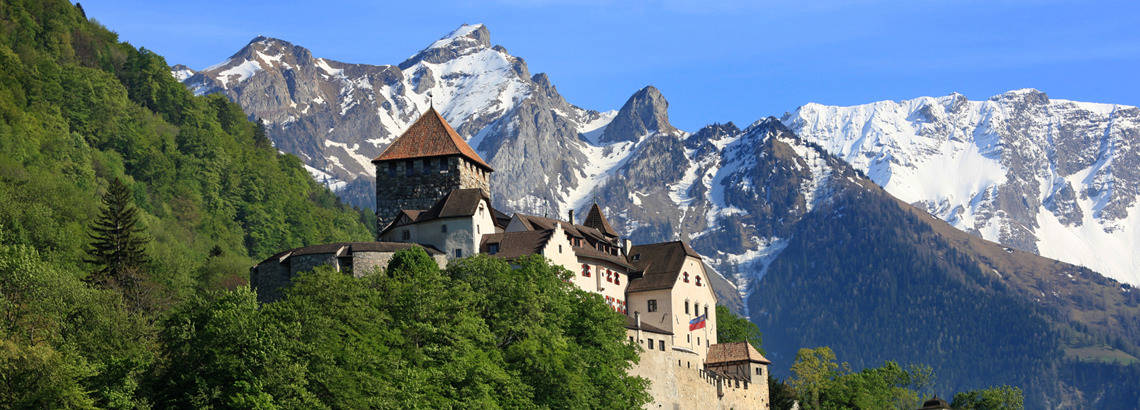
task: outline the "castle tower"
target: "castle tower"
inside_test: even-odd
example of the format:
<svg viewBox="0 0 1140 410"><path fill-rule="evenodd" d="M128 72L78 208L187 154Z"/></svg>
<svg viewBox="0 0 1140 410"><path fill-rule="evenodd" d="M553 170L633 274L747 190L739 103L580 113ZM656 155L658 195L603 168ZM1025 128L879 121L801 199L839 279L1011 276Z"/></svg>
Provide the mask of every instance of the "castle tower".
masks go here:
<svg viewBox="0 0 1140 410"><path fill-rule="evenodd" d="M372 161L376 166L376 213L380 232L395 219L401 209L418 210L427 209L454 189L480 188L489 197L489 179L492 169L457 133L437 111L432 107Z"/></svg>

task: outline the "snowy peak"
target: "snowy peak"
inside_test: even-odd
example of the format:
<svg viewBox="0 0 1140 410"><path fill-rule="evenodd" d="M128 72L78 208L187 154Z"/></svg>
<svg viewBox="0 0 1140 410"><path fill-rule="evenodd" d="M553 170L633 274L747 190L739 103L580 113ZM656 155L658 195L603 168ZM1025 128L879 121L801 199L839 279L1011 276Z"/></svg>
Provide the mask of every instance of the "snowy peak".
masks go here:
<svg viewBox="0 0 1140 410"><path fill-rule="evenodd" d="M668 114L668 103L659 90L652 86L647 86L631 96L619 111L617 115L605 130L601 138L601 142L631 141L642 135L653 132L673 132L678 131L669 123Z"/></svg>
<svg viewBox="0 0 1140 410"><path fill-rule="evenodd" d="M482 24L469 25L464 24L398 65L402 69L406 69L422 61L434 64L441 64L463 56L481 52L491 48L490 35L488 29ZM504 49L502 54L506 54Z"/></svg>
<svg viewBox="0 0 1140 410"><path fill-rule="evenodd" d="M941 97L924 97L900 101L883 101L848 107L807 104L781 119L800 136L821 146L863 171L894 196L915 205L965 231L1006 246L1085 266L1126 283L1140 284L1140 261L1131 250L1140 245L1140 144L1140 108L1054 99L1037 89L1020 89L999 94L981 101L971 101L957 93Z"/></svg>
<svg viewBox="0 0 1140 410"><path fill-rule="evenodd" d="M177 64L171 67L171 74L177 81L181 82L194 75L195 71L184 65L180 64Z"/></svg>

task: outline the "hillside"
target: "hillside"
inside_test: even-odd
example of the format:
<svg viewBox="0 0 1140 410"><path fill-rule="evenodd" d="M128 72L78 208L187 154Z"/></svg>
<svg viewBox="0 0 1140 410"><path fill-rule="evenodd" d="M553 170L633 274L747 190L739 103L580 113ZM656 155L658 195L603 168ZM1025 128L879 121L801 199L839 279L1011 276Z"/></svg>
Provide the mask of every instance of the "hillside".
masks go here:
<svg viewBox="0 0 1140 410"><path fill-rule="evenodd" d="M6 381L0 391L0 402L16 408L123 407L150 406L138 393L164 355L158 346L155 323L171 308L197 296L244 283L252 262L282 248L327 241L369 239L366 216L342 204L330 191L312 180L297 157L278 153L237 105L220 96L195 97L169 74L167 63L155 53L117 41L116 35L85 17L81 8L66 1L12 1L0 1L0 315L6 318L0 329L0 367ZM148 261L137 267L140 279L129 290L90 285L83 281L98 267L88 262L89 226L100 213L102 196L113 179L124 180L143 227Z"/></svg>

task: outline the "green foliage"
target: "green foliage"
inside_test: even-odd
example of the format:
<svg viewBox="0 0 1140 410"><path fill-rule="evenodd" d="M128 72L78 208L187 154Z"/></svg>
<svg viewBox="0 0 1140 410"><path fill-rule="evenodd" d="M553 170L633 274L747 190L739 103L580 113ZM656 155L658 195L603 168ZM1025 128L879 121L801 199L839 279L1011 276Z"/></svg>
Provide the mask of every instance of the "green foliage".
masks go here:
<svg viewBox="0 0 1140 410"><path fill-rule="evenodd" d="M723 305L716 305L717 335L717 339L718 343L748 342L761 353L766 354L762 348L762 335L757 325L745 318L736 315Z"/></svg>
<svg viewBox="0 0 1140 410"><path fill-rule="evenodd" d="M892 361L887 361L884 365L855 372L850 371L847 363L837 364L835 354L826 346L813 349L800 349L795 362L792 366L793 376L786 384L774 378L769 379L771 401L773 408L784 409L790 408L794 402L799 401L804 409L914 409L920 407L925 399L932 397L935 378L934 371L927 365L912 365L905 368ZM956 409L1023 409L1021 389L1014 387L1004 386L997 388L956 394L952 407Z"/></svg>
<svg viewBox="0 0 1140 410"><path fill-rule="evenodd" d="M155 404L166 407L451 408L638 408L649 401L645 380L625 374L638 353L635 347L625 343L621 318L594 295L589 295L561 281L569 273L538 258L521 261L513 268L501 260L480 256L461 260L443 272L421 248L398 252L383 273L357 278L323 267L295 279L282 300L259 308L247 287L195 298L175 310L165 324L162 337L169 362L159 371Z"/></svg>
<svg viewBox="0 0 1140 410"><path fill-rule="evenodd" d="M797 353L795 363L790 367L794 375L788 382L800 397L810 398L811 408L820 409L820 393L834 376L839 366L835 361L836 357L830 348L825 346L812 349L802 347Z"/></svg>
<svg viewBox="0 0 1140 410"><path fill-rule="evenodd" d="M116 178L111 181L108 191L102 198L103 206L99 215L91 224L89 236L93 240L90 246L88 262L95 264L98 268L89 279L91 282L107 287L123 286L132 287L137 278L139 271L148 260L145 248L149 241L145 234L145 227L141 225L137 209L133 205L133 198L129 189L120 179Z"/></svg>
<svg viewBox="0 0 1140 410"><path fill-rule="evenodd" d="M986 410L1009 409L1020 409L1024 408L1023 399L1023 394L1020 388L1004 385L987 389L959 393L955 395L951 406L956 409L967 410Z"/></svg>

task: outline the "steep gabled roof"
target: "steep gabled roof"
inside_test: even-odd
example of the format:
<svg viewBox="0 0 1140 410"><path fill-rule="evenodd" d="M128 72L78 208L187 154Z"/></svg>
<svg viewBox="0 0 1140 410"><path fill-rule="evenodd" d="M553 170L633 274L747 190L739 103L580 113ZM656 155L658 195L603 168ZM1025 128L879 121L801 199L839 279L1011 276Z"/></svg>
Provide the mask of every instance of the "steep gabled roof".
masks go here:
<svg viewBox="0 0 1140 410"><path fill-rule="evenodd" d="M440 200L435 203L432 207L418 215L416 222L440 218L461 217L471 216L475 214L481 200L491 201L481 189L475 188L452 190Z"/></svg>
<svg viewBox="0 0 1140 410"><path fill-rule="evenodd" d="M607 235L613 237L619 236L617 232L608 222L602 213L597 203L594 203L589 212L586 219L583 224L585 226L594 228Z"/></svg>
<svg viewBox="0 0 1140 410"><path fill-rule="evenodd" d="M441 156L460 155L485 168L489 171L494 171L457 133L435 109L431 107L379 155L372 162Z"/></svg>
<svg viewBox="0 0 1140 410"><path fill-rule="evenodd" d="M642 291L672 288L681 272L686 257L694 257L700 260L700 255L685 243L681 241L674 241L660 243L632 246L629 253L630 262L639 270L643 270L643 276L630 281L627 291Z"/></svg>
<svg viewBox="0 0 1140 410"><path fill-rule="evenodd" d="M554 230L543 230L539 231L528 231L508 232L483 235L480 247L480 253L485 253L497 257L510 259L533 254L540 254L547 243L552 237ZM498 244L498 249L496 253L490 253L490 248L492 244Z"/></svg>
<svg viewBox="0 0 1140 410"><path fill-rule="evenodd" d="M707 353L706 364L713 364L746 361L767 364L772 364L769 360L763 357L750 343L744 342L736 342L732 343L720 343L709 346L709 349Z"/></svg>
<svg viewBox="0 0 1140 410"><path fill-rule="evenodd" d="M382 230L381 235L396 227L418 223L440 218L469 217L475 214L482 199L490 203L490 198L480 189L476 188L452 190L427 210L402 210L395 220ZM497 218L496 213L502 214L492 208L490 210L493 220Z"/></svg>
<svg viewBox="0 0 1140 410"><path fill-rule="evenodd" d="M516 213L515 215L526 230L533 231L550 230L559 225L571 238L581 238L585 240L582 246L571 246L576 256L606 261L628 269L634 268L622 254L614 255L595 248L595 244L600 242L617 249L619 244L613 243L613 237L608 237L596 228L574 224L561 220Z"/></svg>

